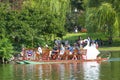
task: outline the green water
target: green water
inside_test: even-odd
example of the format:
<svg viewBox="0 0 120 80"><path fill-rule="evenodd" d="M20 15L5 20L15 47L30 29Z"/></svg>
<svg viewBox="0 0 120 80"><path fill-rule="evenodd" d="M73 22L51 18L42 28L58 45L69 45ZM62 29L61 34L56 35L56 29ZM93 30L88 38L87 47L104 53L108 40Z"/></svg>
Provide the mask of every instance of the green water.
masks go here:
<svg viewBox="0 0 120 80"><path fill-rule="evenodd" d="M69 64L71 63L59 64L0 64L0 80L120 80L120 52L112 52L110 61L99 62L89 62L75 63Z"/></svg>

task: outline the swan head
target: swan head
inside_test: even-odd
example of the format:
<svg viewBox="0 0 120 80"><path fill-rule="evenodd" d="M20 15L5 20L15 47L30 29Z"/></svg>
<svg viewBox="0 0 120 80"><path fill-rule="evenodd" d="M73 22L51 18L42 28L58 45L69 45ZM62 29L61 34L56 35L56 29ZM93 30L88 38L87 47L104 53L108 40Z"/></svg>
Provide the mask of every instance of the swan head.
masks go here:
<svg viewBox="0 0 120 80"><path fill-rule="evenodd" d="M86 46L89 46L90 43L88 39L84 39L84 41L86 44Z"/></svg>
<svg viewBox="0 0 120 80"><path fill-rule="evenodd" d="M84 42L89 42L89 40L88 39L84 39Z"/></svg>

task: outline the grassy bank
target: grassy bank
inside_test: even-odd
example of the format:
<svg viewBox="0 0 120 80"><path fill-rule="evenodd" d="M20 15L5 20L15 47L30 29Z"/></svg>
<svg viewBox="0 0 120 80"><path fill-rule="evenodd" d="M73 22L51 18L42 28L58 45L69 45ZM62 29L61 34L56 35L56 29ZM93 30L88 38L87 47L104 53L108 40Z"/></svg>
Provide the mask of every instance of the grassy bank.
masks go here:
<svg viewBox="0 0 120 80"><path fill-rule="evenodd" d="M103 47L105 46L99 48L100 51L120 51L120 46L115 47L111 46L113 47Z"/></svg>
<svg viewBox="0 0 120 80"><path fill-rule="evenodd" d="M68 33L67 35L62 38L65 40L69 40L69 41L72 45L75 41L76 43L76 41L80 35L82 38L82 39L86 39L88 36L92 38L94 40L98 38L98 39L102 39L104 43L104 46L103 44L100 48L99 46L99 50L100 50L104 51L102 50L107 51L120 51L120 39L118 38L113 38L113 43L112 44L108 44L107 40L109 39L104 35L99 33L88 34L86 33Z"/></svg>

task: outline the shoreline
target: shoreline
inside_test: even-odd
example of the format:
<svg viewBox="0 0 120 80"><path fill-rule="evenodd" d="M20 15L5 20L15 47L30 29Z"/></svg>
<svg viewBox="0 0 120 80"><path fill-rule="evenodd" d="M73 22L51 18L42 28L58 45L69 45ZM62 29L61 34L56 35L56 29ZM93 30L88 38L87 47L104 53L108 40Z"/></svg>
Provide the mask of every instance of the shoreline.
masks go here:
<svg viewBox="0 0 120 80"><path fill-rule="evenodd" d="M111 51L115 52L113 51L117 52L115 51L119 52L120 51L120 47L99 47L98 50L101 51L110 51L113 52Z"/></svg>

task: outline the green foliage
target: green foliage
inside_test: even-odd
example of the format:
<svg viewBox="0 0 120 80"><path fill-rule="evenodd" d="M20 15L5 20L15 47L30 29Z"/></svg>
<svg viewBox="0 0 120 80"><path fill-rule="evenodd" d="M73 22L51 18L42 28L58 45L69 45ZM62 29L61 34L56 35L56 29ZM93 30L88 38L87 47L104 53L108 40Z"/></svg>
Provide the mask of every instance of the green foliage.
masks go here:
<svg viewBox="0 0 120 80"><path fill-rule="evenodd" d="M120 22L119 24L120 18L118 17L116 17L114 25L113 24L114 28L113 31L114 35L117 35L112 37L118 37L119 36L120 38ZM118 18L119 18L119 19L118 20Z"/></svg>
<svg viewBox="0 0 120 80"><path fill-rule="evenodd" d="M10 39L14 47L14 50L19 51L21 50L22 45L24 45L24 47L38 47L38 45L42 45L43 47L46 43L47 44L51 45L53 43L49 43L56 37L62 37L65 33L64 27L66 18L66 15L69 10L69 6L70 0L23 0L23 4L21 5L21 9L17 10L17 7L16 9L14 8L13 10L13 6L15 7L15 5L14 3L9 3L10 2L4 3L0 3L1 4L0 7L0 27L0 34L1 32L0 36L2 40L4 35L5 36ZM13 4L12 8L11 6ZM51 37L55 36L54 37L54 38ZM15 2L18 3L17 1ZM16 4L17 5L19 4Z"/></svg>
<svg viewBox="0 0 120 80"><path fill-rule="evenodd" d="M116 14L115 10L113 9L111 4L107 3L102 4L99 8L97 13L98 15L97 14L98 21L97 19L98 23L98 29L99 27L103 30L106 31L108 35L112 37L114 33L113 32L114 28L115 30L114 25L114 24L117 18L115 17L117 17ZM118 27L117 24L115 27Z"/></svg>
<svg viewBox="0 0 120 80"><path fill-rule="evenodd" d="M119 24L120 24L119 22L120 18L119 19L120 14L119 16L120 13L118 12L119 8L118 9L119 5L118 5L120 1L116 0L115 1L111 0L96 0L98 1L94 0L84 0L84 4L86 12L85 21L85 25L88 30L88 32L98 32L98 31L103 33L107 36L110 37L114 37L115 34L117 37L120 35L120 28Z"/></svg>
<svg viewBox="0 0 120 80"><path fill-rule="evenodd" d="M1 46L0 51L0 57L6 58L7 59L11 58L11 57L13 53L13 47L9 39L8 38L4 38L0 40L0 48Z"/></svg>
<svg viewBox="0 0 120 80"><path fill-rule="evenodd" d="M75 8L80 9L78 10L83 10L83 5L82 7L83 1L84 0L71 0L71 4L72 8L71 6L72 10Z"/></svg>
<svg viewBox="0 0 120 80"><path fill-rule="evenodd" d="M85 15L86 19L85 21L86 21L85 25L89 33L90 31L90 33L93 32L99 31L97 27L99 27L97 25L99 24L96 24L97 22L96 18L97 20L96 16L96 12L97 8L87 8L86 17Z"/></svg>

